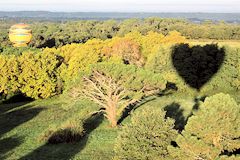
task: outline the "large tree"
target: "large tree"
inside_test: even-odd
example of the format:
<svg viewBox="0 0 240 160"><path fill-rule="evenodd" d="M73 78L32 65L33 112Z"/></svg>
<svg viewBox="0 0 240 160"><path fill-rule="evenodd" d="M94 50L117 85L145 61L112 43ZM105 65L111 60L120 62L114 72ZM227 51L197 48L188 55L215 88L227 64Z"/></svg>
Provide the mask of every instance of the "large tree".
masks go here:
<svg viewBox="0 0 240 160"><path fill-rule="evenodd" d="M148 96L153 95L159 93L165 89L166 82L159 74L155 74L150 71L138 68L134 66L130 65L119 64L107 63L104 63L93 66L91 73L87 76L84 76L81 83L73 87L70 93L73 98L76 99L83 95L94 102L98 104L102 107L104 114L111 124L111 128L117 126L118 119L122 114L125 109L129 106L135 104L144 98Z"/></svg>

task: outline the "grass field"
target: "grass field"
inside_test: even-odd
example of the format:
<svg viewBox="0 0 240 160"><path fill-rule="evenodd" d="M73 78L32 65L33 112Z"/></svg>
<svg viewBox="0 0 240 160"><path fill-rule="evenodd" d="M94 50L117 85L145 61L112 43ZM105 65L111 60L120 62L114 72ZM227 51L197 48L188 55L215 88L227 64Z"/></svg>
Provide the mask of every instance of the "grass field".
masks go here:
<svg viewBox="0 0 240 160"><path fill-rule="evenodd" d="M84 108L94 104L87 102L80 102L69 107L69 104L64 102L62 97L57 97L46 100L41 100L30 102L20 102L0 105L0 159L13 160L21 159L22 160L65 160L71 159L82 160L106 160L111 159L114 155L113 147L115 142L115 140L121 127L115 128L110 128L108 122L104 119L90 122L93 127L88 131L88 135L83 138L80 142L64 144L47 144L41 140L41 136L52 124L59 125L69 118L84 110ZM180 94L175 94L159 97L151 97L145 102L139 105L136 111L144 107L152 106L161 107L167 111L167 115L176 119L176 126L181 128L186 121L186 118L194 111L193 108L196 107L196 102L192 96ZM121 123L123 125L129 122L130 116ZM238 97L236 92L234 98L239 102L240 98Z"/></svg>
<svg viewBox="0 0 240 160"><path fill-rule="evenodd" d="M240 41L238 40L233 41L235 40L206 40L202 39L204 40L187 40L187 44L188 43L192 45L203 45L207 44L216 43L221 46L225 46L225 45L233 47L240 47Z"/></svg>

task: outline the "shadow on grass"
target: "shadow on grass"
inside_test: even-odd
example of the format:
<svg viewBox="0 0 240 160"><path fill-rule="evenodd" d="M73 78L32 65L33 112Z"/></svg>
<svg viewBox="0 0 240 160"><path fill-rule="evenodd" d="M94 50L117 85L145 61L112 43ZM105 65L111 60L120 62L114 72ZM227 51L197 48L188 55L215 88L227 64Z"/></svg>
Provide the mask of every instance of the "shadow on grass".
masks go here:
<svg viewBox="0 0 240 160"><path fill-rule="evenodd" d="M0 105L0 152L0 159L5 159L5 154L20 145L22 141L22 138L18 137L10 137L2 139L1 137L5 134L9 132L15 128L28 121L32 119L40 113L43 109L44 108L32 108L33 106L28 105L30 106L20 107L22 106L29 102L19 102L21 103L5 104Z"/></svg>
<svg viewBox="0 0 240 160"><path fill-rule="evenodd" d="M167 117L171 118L175 120L175 124L174 128L180 131L182 131L184 128L187 122L187 120L184 116L183 113L184 111L178 103L173 102L172 104L168 105L165 107L164 108L165 112L166 110L166 116L164 117L168 118Z"/></svg>
<svg viewBox="0 0 240 160"><path fill-rule="evenodd" d="M10 98L9 98L5 100L0 103L0 114L4 114L4 113L9 111L15 108L17 108L21 106L25 105L33 101L33 99L31 98L25 97L24 95L20 94L16 95L15 95Z"/></svg>
<svg viewBox="0 0 240 160"><path fill-rule="evenodd" d="M120 118L117 123L118 125L122 123L131 113L133 111L145 104L156 99L156 97L151 97L144 99L139 103L138 103L135 105L131 105L126 108L123 112L121 117Z"/></svg>
<svg viewBox="0 0 240 160"><path fill-rule="evenodd" d="M7 158L7 156L5 154L12 150L18 146L22 143L22 138L18 137L9 137L7 138L1 139L0 142L0 159L3 160Z"/></svg>
<svg viewBox="0 0 240 160"><path fill-rule="evenodd" d="M82 151L85 147L88 141L88 137L90 133L94 131L102 122L104 118L102 114L95 114L90 117L91 118L86 119L84 124L84 128L86 132L86 135L79 140L80 139L75 139L80 141L76 142L55 144L51 144L47 143L45 145L41 146L29 154L19 159L22 160L38 160L42 159L51 160L68 160L72 158L78 153ZM81 136L83 135L78 135Z"/></svg>
<svg viewBox="0 0 240 160"><path fill-rule="evenodd" d="M174 102L164 107L165 112L166 110L166 116L164 117L168 118L167 117L171 118L175 120L175 124L174 128L178 130L180 133L183 129L184 131L185 125L186 125L188 120L194 113L195 112L197 112L199 108L201 102L205 102L204 101L207 96L201 96L203 97L195 98L194 100L195 104L194 104L190 113L186 116L184 116L184 110L181 106L180 104Z"/></svg>
<svg viewBox="0 0 240 160"><path fill-rule="evenodd" d="M43 109L44 108L32 108L33 106L29 105L31 106L26 106L22 108L11 111L1 114L0 121L0 135L2 135L10 131L16 127L32 119L40 113Z"/></svg>
<svg viewBox="0 0 240 160"><path fill-rule="evenodd" d="M26 95L21 94L18 94L14 95L7 99L3 101L3 104L8 104L22 102L28 102L33 101L33 99L29 97L24 96Z"/></svg>

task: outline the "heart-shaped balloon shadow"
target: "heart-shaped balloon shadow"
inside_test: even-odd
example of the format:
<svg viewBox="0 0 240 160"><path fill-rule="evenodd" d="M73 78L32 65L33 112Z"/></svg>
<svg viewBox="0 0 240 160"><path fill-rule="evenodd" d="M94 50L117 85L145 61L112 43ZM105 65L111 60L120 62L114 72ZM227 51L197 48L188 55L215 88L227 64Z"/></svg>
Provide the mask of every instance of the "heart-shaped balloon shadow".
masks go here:
<svg viewBox="0 0 240 160"><path fill-rule="evenodd" d="M185 81L188 85L195 89L200 90L202 86L208 82L213 76L213 75L217 73L223 62L225 57L225 51L223 48L219 48L216 44L210 44L203 46L199 46L199 45L191 47L187 44L181 44L174 47L172 55L172 61L174 66L178 73Z"/></svg>

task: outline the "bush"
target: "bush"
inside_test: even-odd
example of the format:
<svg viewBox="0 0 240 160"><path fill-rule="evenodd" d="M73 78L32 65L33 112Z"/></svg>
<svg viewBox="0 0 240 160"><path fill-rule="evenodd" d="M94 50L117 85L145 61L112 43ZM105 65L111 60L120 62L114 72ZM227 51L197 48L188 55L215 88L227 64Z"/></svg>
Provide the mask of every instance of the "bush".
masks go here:
<svg viewBox="0 0 240 160"><path fill-rule="evenodd" d="M166 45L169 46L173 44L182 43L183 43L186 41L185 37L181 36L181 34L180 33L175 31L169 32L169 34L165 36L163 34L151 31L146 34L147 35L142 35L141 33L134 31L136 32L133 32L126 34L124 38L129 39L135 42L139 45L140 45L141 49L142 56L144 56L144 58L148 59L148 57L157 52L158 52L160 46Z"/></svg>
<svg viewBox="0 0 240 160"><path fill-rule="evenodd" d="M18 77L18 81L20 84L20 91L25 94L29 97L31 97L35 99L43 98L47 98L58 94L61 93L62 89L61 80L58 74L59 74L58 68L61 64L62 63L62 59L57 55L51 52L46 52L34 54L35 53L28 52L30 53L25 53L21 56L18 59L18 60L20 64L21 73L19 75L15 75Z"/></svg>
<svg viewBox="0 0 240 160"><path fill-rule="evenodd" d="M71 143L79 141L84 137L86 132L85 131L83 126L84 124L84 120L78 117L78 118L75 117L69 120L68 120L64 123L58 127L55 125L50 126L41 136L40 139L42 141L48 141L46 142L52 144L65 143Z"/></svg>
<svg viewBox="0 0 240 160"><path fill-rule="evenodd" d="M47 98L58 94L62 92L63 87L62 80L60 77L60 70L63 60L62 58L53 52L48 50L44 50L43 52L39 53L30 52L25 52L21 55L17 56L13 55L0 55L0 93L8 94L11 93L22 93L27 96L36 99L43 98Z"/></svg>
<svg viewBox="0 0 240 160"><path fill-rule="evenodd" d="M115 147L114 149L116 154L115 159L133 160L138 159L145 160L170 159L169 154L167 148L175 139L177 135L177 131L173 129L174 125L174 120L169 118L165 119L165 112L159 109L151 108L147 108L137 114L134 114L131 120L131 123L123 127L116 141Z"/></svg>
<svg viewBox="0 0 240 160"><path fill-rule="evenodd" d="M18 76L20 73L19 65L20 65L15 55L6 56L4 55L0 55L0 93L8 94L10 93L17 92L20 85L18 80Z"/></svg>
<svg viewBox="0 0 240 160"><path fill-rule="evenodd" d="M240 149L240 112L240 108L234 100L228 95L221 93L208 98L204 102L200 107L199 111L196 112L188 121L184 131L183 130L182 135L179 135L176 141L178 146L177 148L170 147L170 152L174 160L191 159L198 159L211 160L219 158L224 154L228 155L237 150Z"/></svg>

